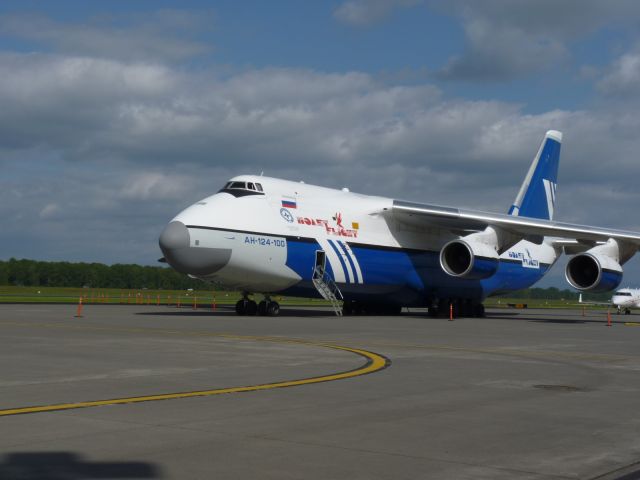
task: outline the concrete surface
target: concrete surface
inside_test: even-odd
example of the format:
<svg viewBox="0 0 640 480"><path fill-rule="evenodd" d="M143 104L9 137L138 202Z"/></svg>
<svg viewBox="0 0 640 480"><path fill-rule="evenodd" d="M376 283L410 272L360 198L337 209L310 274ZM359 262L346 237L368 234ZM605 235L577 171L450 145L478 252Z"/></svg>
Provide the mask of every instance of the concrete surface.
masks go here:
<svg viewBox="0 0 640 480"><path fill-rule="evenodd" d="M379 372L348 379L271 390L7 416L0 416L0 479L76 479L100 478L217 479L521 479L640 479L640 328L623 322L634 322L635 316L613 316L614 326L608 327L603 313L554 310L490 310L486 319L430 319L414 313L395 317L334 317L323 311L285 310L279 318L237 317L224 309L215 313L154 306L85 306L83 319L76 319L73 305L0 305L0 409L252 385L326 375L361 368L364 358L349 352L285 341L292 338L358 348L385 355L392 364ZM280 337L278 343L252 337Z"/></svg>

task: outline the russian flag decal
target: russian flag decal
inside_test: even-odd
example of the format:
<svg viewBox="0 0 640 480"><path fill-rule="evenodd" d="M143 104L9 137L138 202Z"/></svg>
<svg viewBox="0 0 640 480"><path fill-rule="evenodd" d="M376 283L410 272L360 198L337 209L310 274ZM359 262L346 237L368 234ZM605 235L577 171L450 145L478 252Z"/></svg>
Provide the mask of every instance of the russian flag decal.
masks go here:
<svg viewBox="0 0 640 480"><path fill-rule="evenodd" d="M282 206L283 208L287 208L296 209L297 207L296 201L291 199L283 199L282 202Z"/></svg>

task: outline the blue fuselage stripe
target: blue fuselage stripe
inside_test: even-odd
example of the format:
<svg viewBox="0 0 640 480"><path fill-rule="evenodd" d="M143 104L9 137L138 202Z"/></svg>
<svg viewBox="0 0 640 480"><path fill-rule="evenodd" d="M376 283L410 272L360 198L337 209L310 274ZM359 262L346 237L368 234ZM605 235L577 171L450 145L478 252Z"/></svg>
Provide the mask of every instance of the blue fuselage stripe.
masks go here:
<svg viewBox="0 0 640 480"><path fill-rule="evenodd" d="M328 240L329 245L330 245L335 252L344 271L347 282L347 283L351 283L349 272L340 252L334 244L332 240Z"/></svg>
<svg viewBox="0 0 640 480"><path fill-rule="evenodd" d="M344 252L349 263L352 269L354 277L354 283L359 283L359 279L355 265L345 246L343 243L344 242L336 241L341 248Z"/></svg>
<svg viewBox="0 0 640 480"><path fill-rule="evenodd" d="M462 279L449 276L442 269L439 262L439 251L423 250L350 242L337 248L334 240L326 239L338 258L345 275L345 283L339 286L346 298L372 299L380 302L385 298L407 305L427 305L432 298L469 298L481 300L491 295L506 293L529 287L542 278L551 266L529 258L525 262L523 258L500 258L496 274L484 279ZM274 233L235 230L213 227L187 226L192 228L285 238L287 248L285 264L300 277L300 282L287 290L288 294L300 296L312 296L317 293L311 281L316 252L323 248L316 238L273 234ZM620 272L603 272L606 285L613 289L620 281ZM346 250L348 244L347 256L352 267L358 262L361 274L354 269L355 283L351 284L349 271L341 250ZM327 271L335 280L336 275L333 268L341 268L327 261Z"/></svg>

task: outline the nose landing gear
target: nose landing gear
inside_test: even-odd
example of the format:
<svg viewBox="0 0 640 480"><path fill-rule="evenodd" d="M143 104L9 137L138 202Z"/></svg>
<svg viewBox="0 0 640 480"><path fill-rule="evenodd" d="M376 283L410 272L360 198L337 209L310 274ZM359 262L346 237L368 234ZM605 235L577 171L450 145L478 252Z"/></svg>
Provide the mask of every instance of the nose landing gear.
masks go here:
<svg viewBox="0 0 640 480"><path fill-rule="evenodd" d="M237 302L235 308L237 315L247 315L251 316L256 315L258 310L258 306L255 301L251 300L246 296Z"/></svg>
<svg viewBox="0 0 640 480"><path fill-rule="evenodd" d="M272 301L268 296L263 300L258 303L248 298L248 293L243 298L236 303L235 310L238 315L245 316L243 315L252 316L256 315L265 316L278 316L280 309L278 302Z"/></svg>
<svg viewBox="0 0 640 480"><path fill-rule="evenodd" d="M258 305L258 315L265 316L278 316L280 309L278 302L270 300L270 297L265 297L265 299L261 301Z"/></svg>

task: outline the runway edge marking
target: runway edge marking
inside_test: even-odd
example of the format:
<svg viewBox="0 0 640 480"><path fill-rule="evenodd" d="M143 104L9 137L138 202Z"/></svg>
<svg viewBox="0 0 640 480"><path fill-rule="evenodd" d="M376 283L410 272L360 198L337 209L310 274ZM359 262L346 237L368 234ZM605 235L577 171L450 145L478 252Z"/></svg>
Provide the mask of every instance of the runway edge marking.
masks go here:
<svg viewBox="0 0 640 480"><path fill-rule="evenodd" d="M391 365L391 360L382 355L365 350L337 345L282 338L226 335L223 334L219 337L279 343L292 343L333 349L352 353L365 358L366 362L361 366L355 369L326 375L247 386L231 387L216 389L138 396L109 399L36 406L12 408L0 410L0 416L7 416L59 411L102 406L127 404L166 400L209 396L233 393L240 393L306 385L352 378L381 371Z"/></svg>

